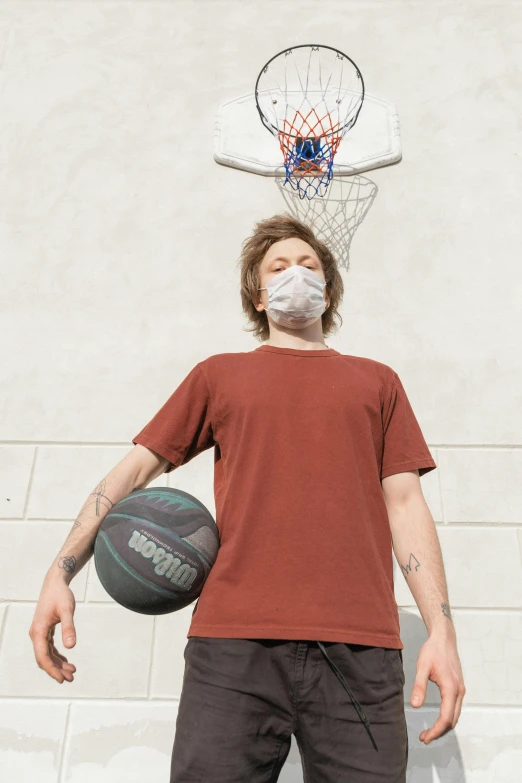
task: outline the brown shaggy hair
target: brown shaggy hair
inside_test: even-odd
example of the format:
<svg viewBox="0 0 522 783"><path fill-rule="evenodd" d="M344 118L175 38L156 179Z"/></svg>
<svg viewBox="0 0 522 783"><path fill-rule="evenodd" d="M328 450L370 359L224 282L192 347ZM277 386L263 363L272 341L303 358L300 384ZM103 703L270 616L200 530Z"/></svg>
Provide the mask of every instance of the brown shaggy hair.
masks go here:
<svg viewBox="0 0 522 783"><path fill-rule="evenodd" d="M269 324L265 309L261 312L257 311L252 300L260 302L259 285L259 267L269 248L278 241L296 237L304 241L313 248L321 262L330 298L330 305L321 316L323 336L327 337L338 329L343 322L337 307L341 304L344 291L344 284L335 258L326 245L316 237L312 229L288 213L282 213L255 223L253 234L243 242L241 255L238 264L240 268L240 285L242 308L251 325L244 328L246 331L253 332L255 337L261 341L269 339Z"/></svg>

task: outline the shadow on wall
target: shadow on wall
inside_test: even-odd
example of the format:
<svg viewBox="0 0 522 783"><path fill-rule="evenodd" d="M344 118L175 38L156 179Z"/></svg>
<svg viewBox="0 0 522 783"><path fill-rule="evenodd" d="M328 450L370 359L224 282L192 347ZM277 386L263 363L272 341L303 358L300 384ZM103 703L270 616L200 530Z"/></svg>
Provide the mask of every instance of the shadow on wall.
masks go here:
<svg viewBox="0 0 522 783"><path fill-rule="evenodd" d="M285 177L275 177L276 184L290 212L299 220L312 228L317 237L328 246L336 258L340 266L348 270L350 246L355 232L368 213L378 192L377 184L366 177L359 175L335 177L331 180L326 196L309 199L300 197L298 192L288 182L285 186Z"/></svg>
<svg viewBox="0 0 522 783"><path fill-rule="evenodd" d="M429 681L425 701L421 708L414 708L409 704L416 673L416 665L418 654L422 645L427 639L427 630L421 618L414 614L400 611L401 637L404 643L403 660L406 679L404 694L408 732L409 750L406 783L466 783L467 779L462 755L456 733L458 727L439 738L426 745L418 739L420 732L432 726L435 722L439 713L440 692L436 684ZM303 783L303 774L299 750L294 736L292 736L292 746L279 778L279 783Z"/></svg>

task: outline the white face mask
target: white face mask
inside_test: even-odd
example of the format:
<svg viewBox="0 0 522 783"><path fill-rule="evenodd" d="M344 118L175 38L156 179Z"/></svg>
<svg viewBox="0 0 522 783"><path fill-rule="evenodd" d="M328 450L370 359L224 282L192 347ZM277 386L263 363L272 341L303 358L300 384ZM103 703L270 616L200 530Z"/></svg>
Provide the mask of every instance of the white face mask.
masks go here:
<svg viewBox="0 0 522 783"><path fill-rule="evenodd" d="M318 319L326 309L326 302L323 295L326 282L321 276L306 267L299 265L292 265L272 278L264 288L258 288L258 290L267 290L269 302L267 309L268 313L274 321L285 327L296 329L303 329Z"/></svg>

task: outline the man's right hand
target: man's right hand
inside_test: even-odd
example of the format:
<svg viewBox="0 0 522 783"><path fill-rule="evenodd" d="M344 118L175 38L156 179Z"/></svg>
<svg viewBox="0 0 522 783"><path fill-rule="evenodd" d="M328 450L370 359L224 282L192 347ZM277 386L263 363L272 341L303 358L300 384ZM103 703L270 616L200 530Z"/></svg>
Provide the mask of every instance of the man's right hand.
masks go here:
<svg viewBox="0 0 522 783"><path fill-rule="evenodd" d="M73 618L75 607L75 599L72 590L60 577L51 581L44 582L29 632L38 666L59 683L65 680L72 682L76 667L65 658L57 649L54 642L54 632L56 624L61 623L62 641L65 647L70 648L76 644L76 635Z"/></svg>
<svg viewBox="0 0 522 783"><path fill-rule="evenodd" d="M76 635L73 618L75 607L75 597L69 586L71 580L87 562L93 554L95 541L99 528L110 509L124 497L130 494L134 489L145 487L163 472L170 460L137 443L134 448L100 481L87 498L65 542L45 578L29 632L38 666L59 683L72 682L77 668L57 650L54 641L55 626L61 622L62 641L65 648L72 648L76 643Z"/></svg>

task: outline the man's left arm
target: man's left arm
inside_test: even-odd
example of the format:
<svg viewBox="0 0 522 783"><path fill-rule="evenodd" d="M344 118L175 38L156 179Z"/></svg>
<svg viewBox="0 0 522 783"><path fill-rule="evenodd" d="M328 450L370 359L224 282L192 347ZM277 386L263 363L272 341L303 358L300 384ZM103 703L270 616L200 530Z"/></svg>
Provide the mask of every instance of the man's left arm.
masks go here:
<svg viewBox="0 0 522 783"><path fill-rule="evenodd" d="M440 714L432 727L421 732L418 738L427 744L454 728L459 718L465 689L450 606L441 550L435 524L422 492L418 469L388 476L381 480L392 536L393 550L428 631L428 638L421 648L418 656L415 682L412 690L411 705L418 708L424 703L428 678L436 683L441 693Z"/></svg>

